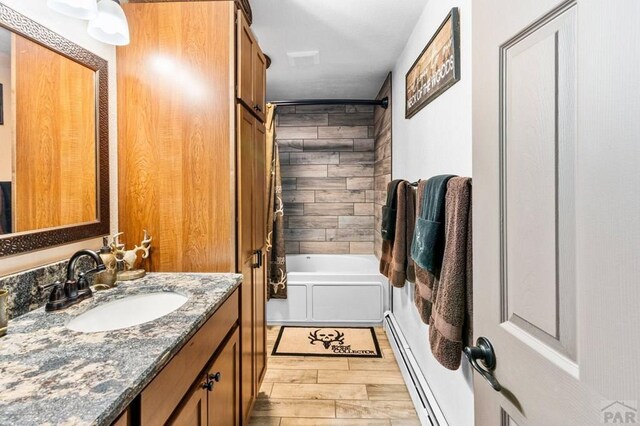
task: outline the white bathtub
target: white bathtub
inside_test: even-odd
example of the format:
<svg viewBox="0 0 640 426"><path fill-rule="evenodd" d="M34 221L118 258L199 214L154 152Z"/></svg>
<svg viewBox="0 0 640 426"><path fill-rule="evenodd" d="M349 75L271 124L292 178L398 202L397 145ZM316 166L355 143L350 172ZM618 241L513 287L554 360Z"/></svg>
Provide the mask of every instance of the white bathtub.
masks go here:
<svg viewBox="0 0 640 426"><path fill-rule="evenodd" d="M389 309L389 287L387 279L378 272L378 261L374 255L288 255L287 259L288 279L288 300L272 299L267 303L267 321L271 324L351 324L355 323L363 325L378 324L382 322L384 310Z"/></svg>

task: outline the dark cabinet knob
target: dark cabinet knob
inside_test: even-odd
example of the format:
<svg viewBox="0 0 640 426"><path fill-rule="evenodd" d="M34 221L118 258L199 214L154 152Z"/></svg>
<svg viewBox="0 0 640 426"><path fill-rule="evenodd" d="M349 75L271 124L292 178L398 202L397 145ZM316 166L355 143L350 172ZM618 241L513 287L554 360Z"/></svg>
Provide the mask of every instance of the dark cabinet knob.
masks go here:
<svg viewBox="0 0 640 426"><path fill-rule="evenodd" d="M208 391L212 391L214 383L210 380L206 380L201 386L202 388L207 390Z"/></svg>
<svg viewBox="0 0 640 426"><path fill-rule="evenodd" d="M209 374L209 380L213 381L214 382L219 382L221 378L221 373L219 372L214 373L216 374Z"/></svg>

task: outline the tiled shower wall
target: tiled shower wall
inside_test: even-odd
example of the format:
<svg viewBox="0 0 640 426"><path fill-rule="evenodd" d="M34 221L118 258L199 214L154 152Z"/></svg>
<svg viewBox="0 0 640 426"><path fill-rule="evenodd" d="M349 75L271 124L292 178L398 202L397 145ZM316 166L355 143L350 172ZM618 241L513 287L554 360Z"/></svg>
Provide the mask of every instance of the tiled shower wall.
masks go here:
<svg viewBox="0 0 640 426"><path fill-rule="evenodd" d="M374 209L375 219L375 254L380 259L382 250L381 223L382 209L386 202L387 190L387 186L391 179L392 172L391 168L392 142L392 104L391 99L392 87L391 83L392 77L390 73L384 83L376 99L382 99L388 96L389 102L389 106L386 110L379 107L375 107L374 126L374 144L375 154L374 177L374 186L375 192L374 201L375 205Z"/></svg>
<svg viewBox="0 0 640 426"><path fill-rule="evenodd" d="M287 252L293 254L374 254L374 141L373 137L374 111L372 106L340 105L278 107L276 118L276 137L280 150L285 208L285 237Z"/></svg>

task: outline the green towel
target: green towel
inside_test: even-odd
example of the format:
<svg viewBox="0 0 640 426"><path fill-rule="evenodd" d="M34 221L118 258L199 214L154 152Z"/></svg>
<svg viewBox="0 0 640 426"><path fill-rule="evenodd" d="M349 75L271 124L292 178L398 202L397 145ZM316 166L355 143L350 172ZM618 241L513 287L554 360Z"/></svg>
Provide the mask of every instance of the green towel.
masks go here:
<svg viewBox="0 0 640 426"><path fill-rule="evenodd" d="M440 271L444 250L444 227L443 223L445 210L445 200L447 184L450 179L457 176L453 175L439 175L431 178L427 181L422 198L422 204L421 215L417 218L411 250L411 257L418 266L432 273L437 277Z"/></svg>

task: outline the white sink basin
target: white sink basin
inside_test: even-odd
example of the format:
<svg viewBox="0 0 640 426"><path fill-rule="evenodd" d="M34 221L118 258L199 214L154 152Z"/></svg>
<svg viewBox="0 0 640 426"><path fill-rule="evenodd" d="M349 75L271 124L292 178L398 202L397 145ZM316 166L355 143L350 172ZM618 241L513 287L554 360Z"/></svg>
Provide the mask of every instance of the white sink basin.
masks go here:
<svg viewBox="0 0 640 426"><path fill-rule="evenodd" d="M80 332L99 332L117 330L145 323L166 315L178 309L187 301L188 297L172 292L156 292L129 296L124 298L100 305L78 316L69 322L67 328Z"/></svg>

